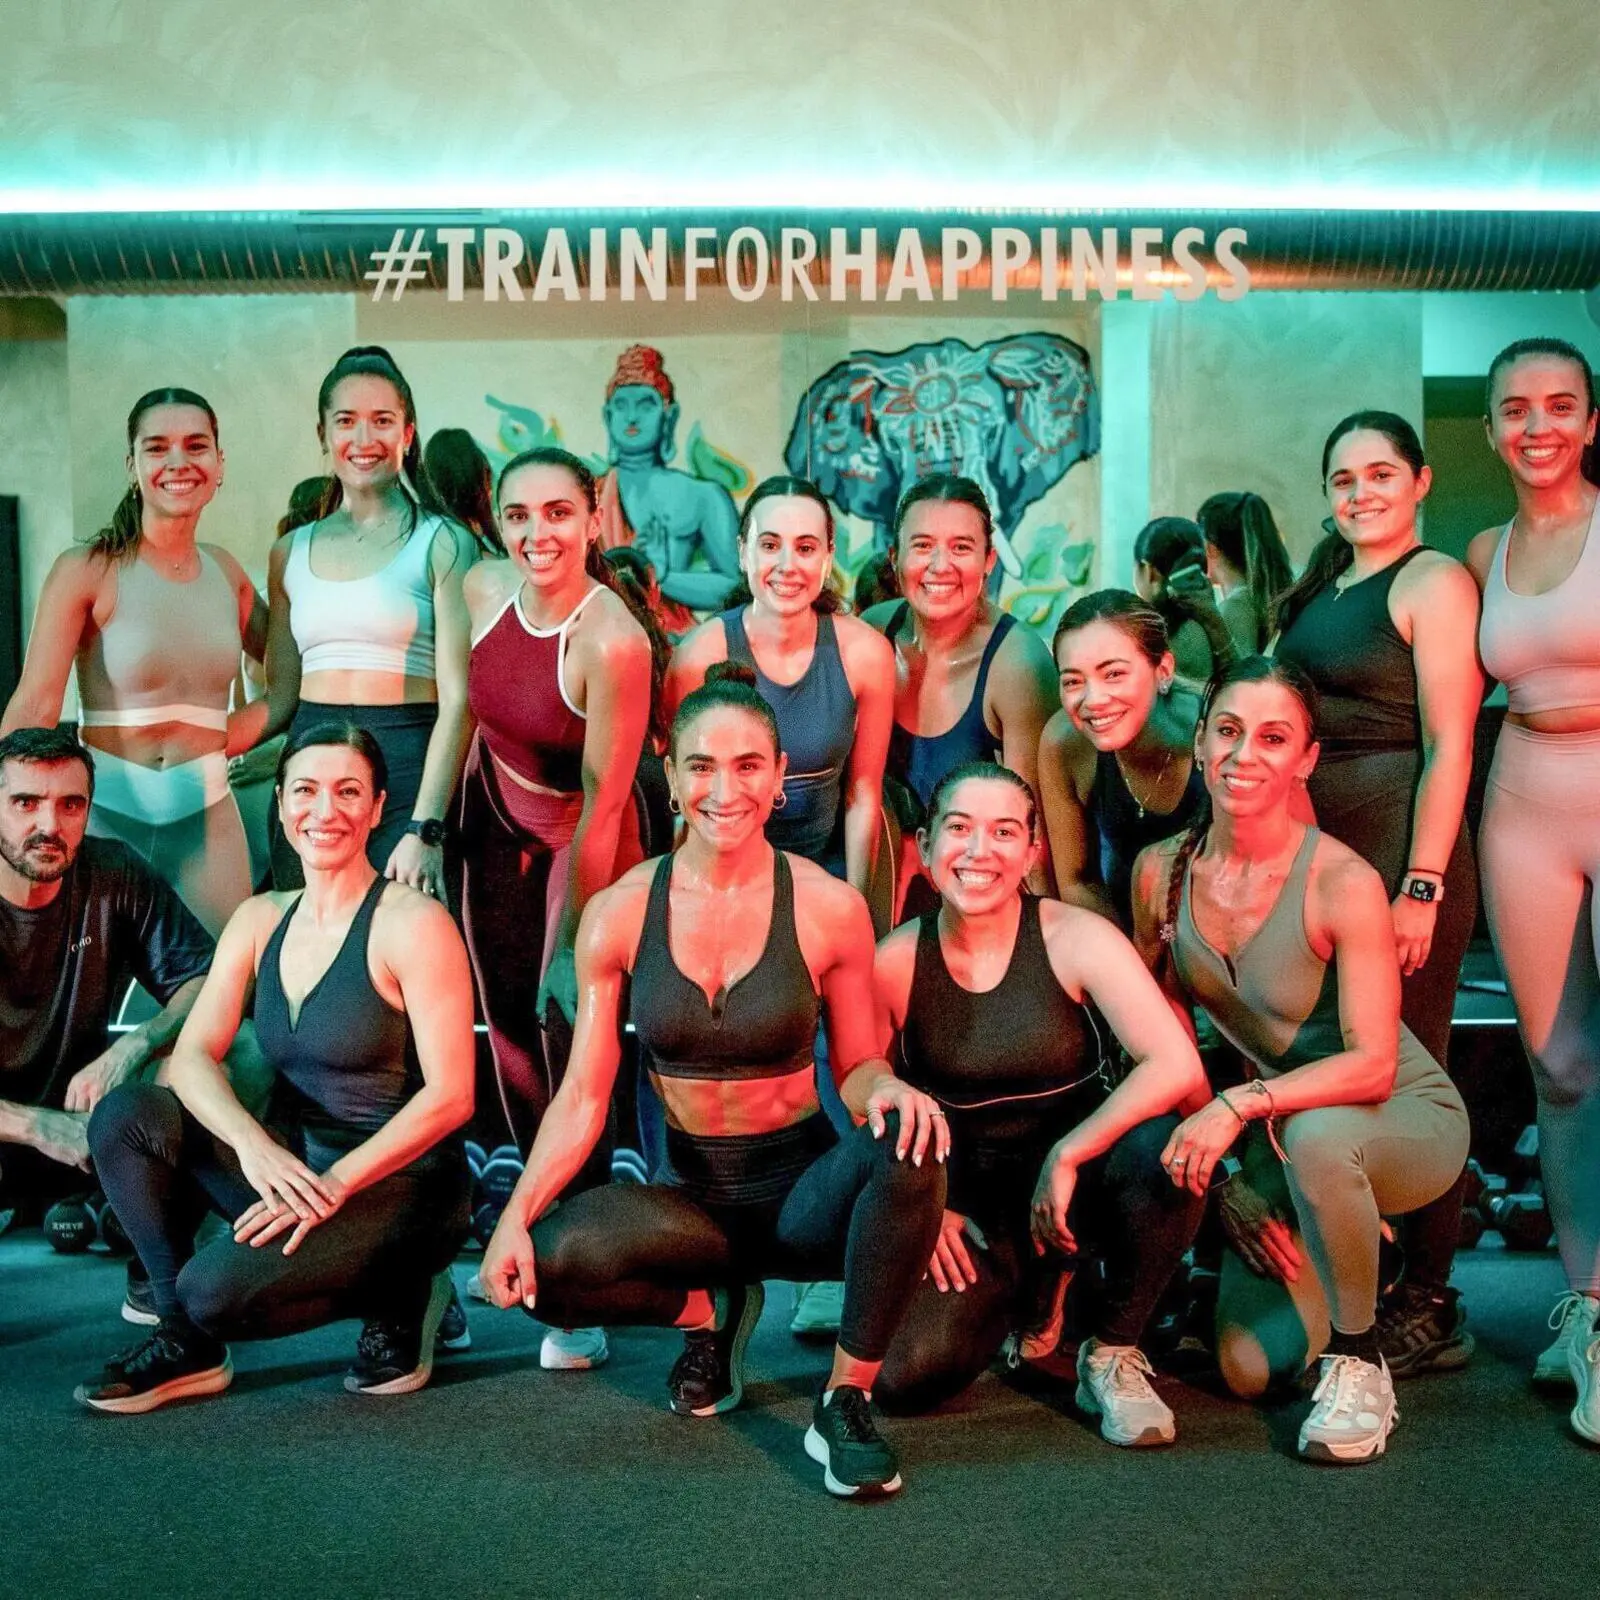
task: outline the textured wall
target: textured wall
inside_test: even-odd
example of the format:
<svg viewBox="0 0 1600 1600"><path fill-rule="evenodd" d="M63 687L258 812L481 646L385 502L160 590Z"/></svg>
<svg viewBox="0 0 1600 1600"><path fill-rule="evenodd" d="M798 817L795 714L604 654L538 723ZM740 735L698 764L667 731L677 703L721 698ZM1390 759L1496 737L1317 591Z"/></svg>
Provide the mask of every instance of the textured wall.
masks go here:
<svg viewBox="0 0 1600 1600"><path fill-rule="evenodd" d="M212 204L474 204L489 191L600 205L712 199L882 204L1044 198L1136 204L1154 189L1167 196L1268 191L1290 203L1308 187L1345 204L1382 203L1383 193L1514 192L1534 200L1595 186L1593 64L1600 45L1600 11L1591 0L1525 0L1515 8L1447 0L1258 3L1254 0L1039 0L919 0L918 5L865 7L856 0L702 0L688 8L644 0L493 0L327 5L320 0L79 0L56 6L7 1L0 58L0 203L27 210L64 191L91 205L127 195L203 191Z"/></svg>

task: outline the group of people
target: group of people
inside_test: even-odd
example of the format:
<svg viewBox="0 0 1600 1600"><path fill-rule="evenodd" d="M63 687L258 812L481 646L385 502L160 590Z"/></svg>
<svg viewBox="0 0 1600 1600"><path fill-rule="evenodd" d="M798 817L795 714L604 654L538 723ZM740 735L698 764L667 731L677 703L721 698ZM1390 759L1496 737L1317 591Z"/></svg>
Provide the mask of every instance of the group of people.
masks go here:
<svg viewBox="0 0 1600 1600"><path fill-rule="evenodd" d="M1212 1215L1223 1236L1214 1346L1222 1379L1241 1396L1314 1379L1300 1453L1334 1463L1377 1457L1398 1420L1393 1378L1465 1363L1472 1344L1450 1277L1470 1130L1445 1064L1453 998L1478 899L1465 799L1486 670L1509 698L1478 842L1487 912L1537 1085L1544 1178L1568 1282L1539 1375L1575 1386L1574 1430L1600 1444L1600 984L1591 914L1600 698L1593 375L1577 349L1539 339L1503 351L1489 374L1486 430L1517 491L1517 515L1455 562L1418 538L1430 474L1414 429L1385 411L1340 420L1322 452L1331 529L1296 579L1260 497L1222 494L1140 536L1134 591L1100 590L1068 607L1049 647L992 603L992 514L975 483L937 474L908 489L893 521L893 597L849 615L833 586L834 512L805 479L768 478L745 501L736 536L743 583L722 611L668 644L643 564L605 559L603 493L585 462L553 446L525 451L454 513L420 455L412 390L385 350L347 351L317 395L328 477L272 550L265 603L230 555L195 536L225 469L215 414L187 389L143 396L128 421L129 491L104 531L53 568L0 738L0 1178L8 1192L91 1166L136 1251L124 1311L151 1331L77 1392L95 1410L134 1413L229 1385L228 1342L358 1319L350 1389L392 1395L427 1383L435 1353L469 1338L448 1269L467 1232L475 1013L485 1021L505 1117L527 1161L478 1269L485 1298L538 1316L543 1366L597 1365L616 1325L681 1328L669 1404L695 1418L736 1407L766 1279L841 1284L833 1359L804 1442L835 1495L892 1493L901 1475L873 1411L925 1411L969 1387L1008 1341L1048 1348L1069 1292L1079 1330L1076 1401L1115 1445L1170 1444L1177 1430L1143 1347L1155 1309ZM254 894L227 761L279 734L271 885ZM618 1103L635 1104L656 1171L645 1184L609 1182ZM108 1044L105 1026L130 975L160 1009ZM1404 1244L1404 1275L1380 1298L1383 1232ZM239 704L240 655L263 662L265 694ZM55 726L76 665L81 733Z"/></svg>

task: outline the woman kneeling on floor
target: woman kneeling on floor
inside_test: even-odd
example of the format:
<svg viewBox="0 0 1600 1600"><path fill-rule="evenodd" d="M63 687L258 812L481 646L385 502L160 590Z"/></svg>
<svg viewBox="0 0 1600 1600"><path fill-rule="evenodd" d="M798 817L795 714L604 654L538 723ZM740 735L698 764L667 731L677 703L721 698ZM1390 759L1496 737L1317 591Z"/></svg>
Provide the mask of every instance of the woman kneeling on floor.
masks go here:
<svg viewBox="0 0 1600 1600"><path fill-rule="evenodd" d="M1300 1430L1300 1454L1326 1462L1358 1462L1381 1455L1398 1418L1393 1387L1374 1335L1381 1220L1425 1206L1452 1185L1466 1158L1469 1125L1462 1099L1441 1068L1400 1022L1399 967L1386 889L1374 869L1347 847L1296 819L1296 797L1317 762L1315 690L1293 664L1251 656L1219 672L1202 704L1196 749L1213 809L1212 820L1142 853L1135 872L1138 937L1180 1005L1198 1004L1260 1075L1219 1094L1179 1127L1165 1153L1173 1180L1202 1195L1226 1153L1244 1134L1243 1172L1229 1181L1230 1252L1225 1253L1218 1313L1218 1352L1224 1378L1237 1393L1255 1395L1322 1356L1312 1410Z"/></svg>
<svg viewBox="0 0 1600 1600"><path fill-rule="evenodd" d="M786 773L773 714L746 668L719 662L683 701L673 722L666 773L686 830L680 850L636 867L589 903L578 931L578 1025L566 1075L541 1124L525 1172L485 1253L479 1277L495 1305L520 1305L555 1326L648 1324L686 1329L685 1347L667 1382L673 1411L700 1418L732 1409L743 1396L742 1355L763 1304L762 1277L844 1281L843 1316L830 1377L817 1397L806 1445L835 1495L893 1493L901 1482L893 1451L877 1434L867 1402L881 1363L935 1245L944 1203L948 1129L936 1103L898 1079L875 1049L871 917L859 893L812 862L774 849L763 832ZM601 1136L619 1062L623 988L631 973L631 1019L667 1116L665 1168L651 1184L592 1188L547 1213ZM844 1104L866 1123L840 1138L819 1106L813 1056L820 1002L826 1013L830 1059Z"/></svg>
<svg viewBox="0 0 1600 1600"><path fill-rule="evenodd" d="M1170 1181L1160 1156L1178 1122L1173 1106L1203 1097L1207 1083L1195 1049L1123 933L1096 912L1024 894L1021 885L1039 857L1039 825L1032 793L1020 775L990 762L972 762L947 775L935 790L920 845L924 867L941 898L940 908L887 937L877 952L877 986L899 1040L901 1077L935 1097L950 1119L949 1202L926 1278L892 1344L876 1391L885 1410L923 1410L967 1388L993 1360L1006 1334L1026 1321L1039 1271L1060 1275L1062 1248L1077 1254L1077 1237L1105 1263L1105 1283L1090 1337L1080 1345L1078 1403L1101 1420L1101 1435L1118 1446L1167 1444L1176 1437L1173 1415L1148 1381L1150 1365L1138 1346L1151 1312L1194 1237L1205 1202ZM1126 1079L1107 1097L1093 1005L1134 1064Z"/></svg>
<svg viewBox="0 0 1600 1600"><path fill-rule="evenodd" d="M76 1391L79 1401L102 1412L145 1412L175 1398L221 1392L234 1374L225 1340L279 1337L349 1317L365 1321L346 1387L361 1394L404 1394L428 1382L439 1319L452 1298L447 1267L465 1235L469 1186L460 1129L473 1108L472 988L464 947L445 907L412 888L386 880L367 860L367 841L383 810L386 775L377 742L360 727L328 722L292 734L278 766L278 795L283 831L306 869L304 892L256 895L233 914L168 1069L168 1085L127 1085L105 1096L89 1124L90 1145L104 1190L148 1272L159 1323L147 1340ZM277 1081L266 1126L242 1109L219 1066L248 1011ZM195 1252L195 1232L208 1208L232 1220L232 1232Z"/></svg>

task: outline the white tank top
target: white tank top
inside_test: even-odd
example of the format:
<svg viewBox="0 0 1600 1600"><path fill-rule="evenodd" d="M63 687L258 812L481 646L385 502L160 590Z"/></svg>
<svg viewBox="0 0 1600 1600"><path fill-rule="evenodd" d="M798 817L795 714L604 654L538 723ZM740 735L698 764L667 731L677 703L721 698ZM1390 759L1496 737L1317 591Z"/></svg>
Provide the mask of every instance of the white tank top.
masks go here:
<svg viewBox="0 0 1600 1600"><path fill-rule="evenodd" d="M385 567L362 578L329 581L311 570L311 549L318 522L294 531L283 579L290 604L291 629L300 654L302 674L328 670L380 671L432 680L435 676L435 618L430 556L435 534L443 524L441 517L419 511L413 533Z"/></svg>

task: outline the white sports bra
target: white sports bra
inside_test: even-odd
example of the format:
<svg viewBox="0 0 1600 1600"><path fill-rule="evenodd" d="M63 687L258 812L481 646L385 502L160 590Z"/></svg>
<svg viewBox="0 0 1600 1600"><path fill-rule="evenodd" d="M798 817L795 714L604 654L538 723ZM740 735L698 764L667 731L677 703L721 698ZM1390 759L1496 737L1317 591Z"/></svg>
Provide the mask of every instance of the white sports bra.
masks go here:
<svg viewBox="0 0 1600 1600"><path fill-rule="evenodd" d="M435 534L443 524L440 517L419 511L413 533L385 567L362 578L328 581L311 570L310 558L317 522L294 531L283 577L289 600L291 628L300 656L303 675L326 670L380 671L427 679L435 678L435 616L430 557Z"/></svg>

